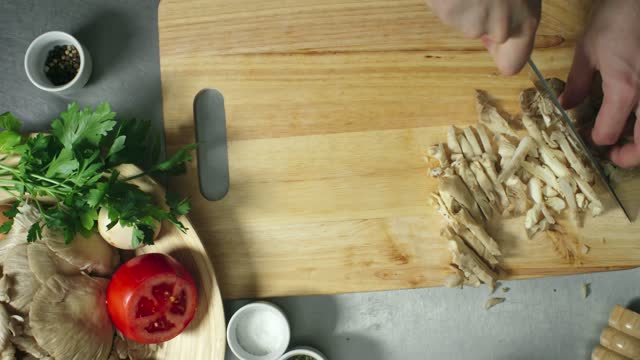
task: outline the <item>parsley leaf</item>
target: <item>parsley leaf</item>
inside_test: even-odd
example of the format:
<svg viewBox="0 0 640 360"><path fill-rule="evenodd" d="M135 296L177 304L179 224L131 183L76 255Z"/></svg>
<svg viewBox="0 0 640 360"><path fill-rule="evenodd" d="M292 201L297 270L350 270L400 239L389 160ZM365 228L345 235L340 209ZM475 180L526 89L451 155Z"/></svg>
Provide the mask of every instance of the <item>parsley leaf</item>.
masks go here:
<svg viewBox="0 0 640 360"><path fill-rule="evenodd" d="M126 136L122 135L116 138L110 148L107 157L111 157L115 155L117 153L124 149L125 144Z"/></svg>
<svg viewBox="0 0 640 360"><path fill-rule="evenodd" d="M0 133L0 152L7 153L13 153L15 147L21 143L22 139L21 135L11 130L5 130Z"/></svg>
<svg viewBox="0 0 640 360"><path fill-rule="evenodd" d="M116 114L112 112L108 103L100 103L93 112L88 107L80 111L78 103L72 103L65 112L61 113L60 118L53 121L51 126L53 135L57 137L64 147L70 148L85 141L94 146L98 146L103 138L116 124L115 118Z"/></svg>
<svg viewBox="0 0 640 360"><path fill-rule="evenodd" d="M172 174L181 174L186 172L186 163L192 160L191 151L197 148L197 144L192 144L184 147L177 151L173 156L166 160L158 164L153 168L152 172L164 172Z"/></svg>
<svg viewBox="0 0 640 360"><path fill-rule="evenodd" d="M188 199L184 198L180 198L178 194L170 192L166 196L166 203L170 208L172 212L178 215L184 215L188 214L191 208L191 205Z"/></svg>
<svg viewBox="0 0 640 360"><path fill-rule="evenodd" d="M30 228L28 231L27 240L29 242L33 242L39 239L41 239L42 235L42 229L39 222L35 222Z"/></svg>
<svg viewBox="0 0 640 360"><path fill-rule="evenodd" d="M0 233L5 234L7 234L11 229L14 222L15 221L6 221L8 222L4 222L1 226L0 224Z"/></svg>
<svg viewBox="0 0 640 360"><path fill-rule="evenodd" d="M93 188L89 191L87 199L87 203L90 207L95 208L100 204L107 191L108 187L108 183L98 183L95 188Z"/></svg>
<svg viewBox="0 0 640 360"><path fill-rule="evenodd" d="M20 121L13 116L10 112L5 112L7 113L0 114L0 127L4 128L5 130L9 130L14 132L18 132L20 130L21 126L22 125Z"/></svg>
<svg viewBox="0 0 640 360"><path fill-rule="evenodd" d="M47 177L68 177L78 169L79 165L78 161L74 158L74 154L70 148L63 148L60 152L53 160L49 165L49 167L45 175Z"/></svg>
<svg viewBox="0 0 640 360"><path fill-rule="evenodd" d="M3 212L1 213L5 216L10 219L13 219L19 213L18 208L19 202L13 202L10 208Z"/></svg>

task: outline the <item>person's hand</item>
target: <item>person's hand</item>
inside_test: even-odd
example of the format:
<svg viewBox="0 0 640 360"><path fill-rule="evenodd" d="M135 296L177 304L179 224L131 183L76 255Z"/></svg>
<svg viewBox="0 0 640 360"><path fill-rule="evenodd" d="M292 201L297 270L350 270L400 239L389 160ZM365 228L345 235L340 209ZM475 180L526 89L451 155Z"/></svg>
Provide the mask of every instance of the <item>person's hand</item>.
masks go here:
<svg viewBox="0 0 640 360"><path fill-rule="evenodd" d="M590 92L592 82L596 70L600 71L602 78L603 101L592 132L592 139L596 145L612 145L618 142L632 113L640 116L640 108L638 104L640 96L640 2L636 0L604 0L595 2L590 23L576 47L573 63L561 100L565 108L571 108L581 103ZM633 128L634 134L633 143L613 146L610 155L612 161L621 167L631 167L640 165L640 122L636 122Z"/></svg>
<svg viewBox="0 0 640 360"><path fill-rule="evenodd" d="M435 14L446 24L454 27L461 31L467 36L473 38L481 38L484 45L492 56L500 72L506 75L511 75L519 72L527 61L533 48L535 35L540 17L542 0L427 0Z"/></svg>

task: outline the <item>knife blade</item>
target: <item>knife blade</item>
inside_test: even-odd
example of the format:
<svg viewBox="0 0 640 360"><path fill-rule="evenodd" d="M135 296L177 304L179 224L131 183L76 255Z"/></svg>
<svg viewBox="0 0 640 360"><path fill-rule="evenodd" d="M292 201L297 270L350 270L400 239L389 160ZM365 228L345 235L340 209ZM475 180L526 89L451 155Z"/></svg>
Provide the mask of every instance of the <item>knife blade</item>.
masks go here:
<svg viewBox="0 0 640 360"><path fill-rule="evenodd" d="M570 118L559 102L559 100L542 74L531 58L528 58L529 77L538 91L540 93L551 101L558 112L574 140L574 143L577 144L584 157L588 160L591 166L595 171L601 182L615 200L617 204L622 210L628 221L631 223L631 219L629 214L616 192L606 177L600 163L594 158L586 144L578 132Z"/></svg>

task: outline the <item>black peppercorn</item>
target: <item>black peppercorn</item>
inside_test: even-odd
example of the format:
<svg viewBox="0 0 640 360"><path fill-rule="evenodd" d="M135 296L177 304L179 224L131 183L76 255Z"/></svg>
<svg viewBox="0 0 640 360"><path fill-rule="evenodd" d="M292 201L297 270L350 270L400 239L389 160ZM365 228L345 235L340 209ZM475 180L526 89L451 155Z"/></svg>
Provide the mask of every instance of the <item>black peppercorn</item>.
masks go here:
<svg viewBox="0 0 640 360"><path fill-rule="evenodd" d="M47 58L44 65L44 72L48 79L56 86L61 86L73 80L77 74L80 66L80 58L77 49L72 45L58 46L49 51Z"/></svg>

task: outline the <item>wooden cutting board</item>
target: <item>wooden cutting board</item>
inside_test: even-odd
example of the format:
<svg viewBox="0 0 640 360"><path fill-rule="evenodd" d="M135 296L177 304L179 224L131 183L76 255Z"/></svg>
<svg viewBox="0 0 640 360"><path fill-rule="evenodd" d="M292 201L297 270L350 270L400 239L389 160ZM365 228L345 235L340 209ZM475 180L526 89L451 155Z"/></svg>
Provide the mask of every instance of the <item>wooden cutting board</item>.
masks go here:
<svg viewBox="0 0 640 360"><path fill-rule="evenodd" d="M499 77L492 62L478 41L466 40L441 25L420 0L198 0L192 1L162 0L159 10L160 51L166 139L170 151L194 141L193 98L203 88L216 88L225 96L231 185L228 195L219 202L207 202L200 195L195 164L173 186L192 195L194 206L191 216L216 270L223 297L237 298L348 292L438 286L446 275L450 256L439 233L443 220L426 202L436 183L428 177L423 156L428 145L444 141L446 125L475 124L474 88L488 90L509 111L516 112L518 91L530 86L526 76ZM506 222L493 233L504 250L504 267L508 278L522 278L627 268L640 265L640 223L629 225L619 210L612 209L598 219L587 219L577 238L592 250L574 265L560 258L548 242L526 240L521 219ZM565 77L571 62L574 44L587 16L589 1L545 0L534 58L547 76ZM622 196L635 215L640 205L640 183L633 182L622 185Z"/></svg>

